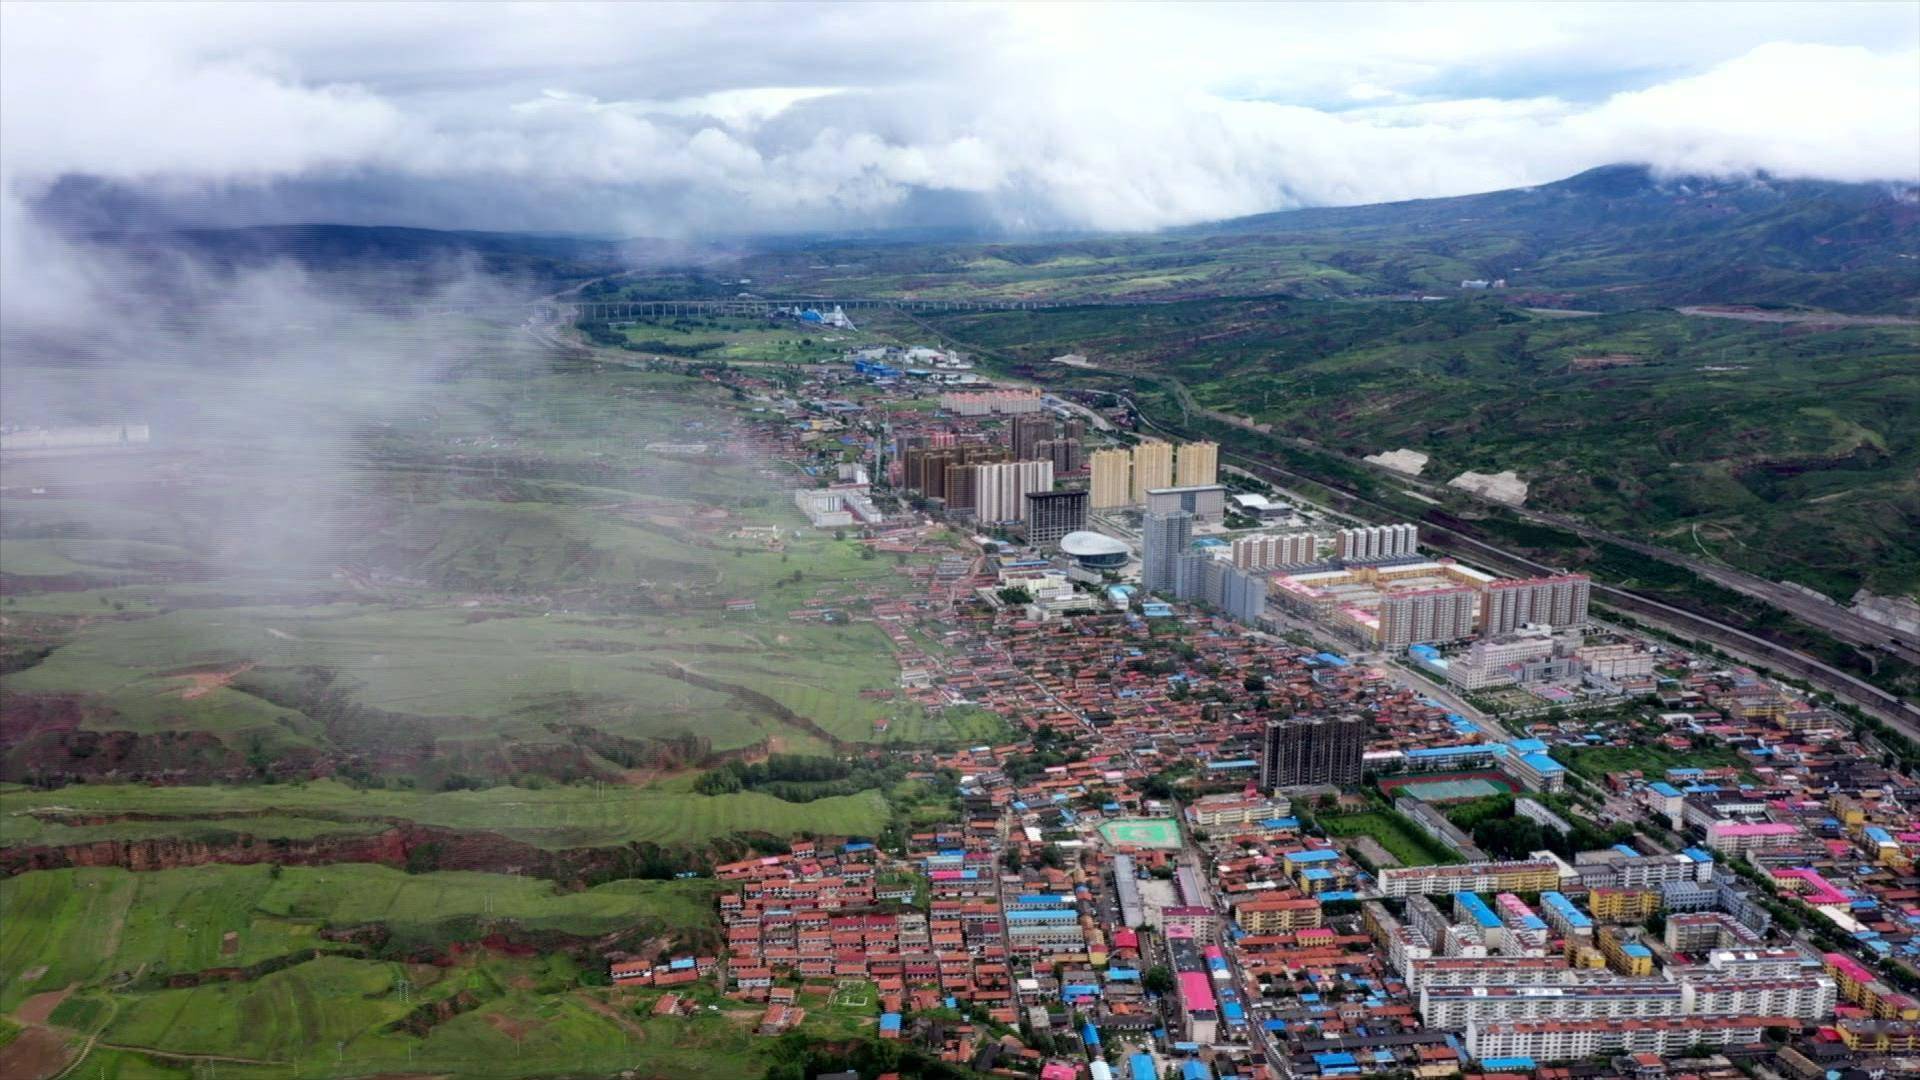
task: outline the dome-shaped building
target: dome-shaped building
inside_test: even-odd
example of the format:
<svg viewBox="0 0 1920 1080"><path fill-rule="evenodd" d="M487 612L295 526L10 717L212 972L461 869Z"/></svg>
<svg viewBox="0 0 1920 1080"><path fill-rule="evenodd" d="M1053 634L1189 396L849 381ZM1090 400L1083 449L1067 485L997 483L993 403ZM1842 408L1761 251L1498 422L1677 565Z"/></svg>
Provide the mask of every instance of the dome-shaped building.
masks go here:
<svg viewBox="0 0 1920 1080"><path fill-rule="evenodd" d="M1124 567L1131 557L1131 549L1125 542L1097 532L1083 530L1070 533L1060 539L1060 551L1076 560L1083 567L1094 570L1109 570Z"/></svg>

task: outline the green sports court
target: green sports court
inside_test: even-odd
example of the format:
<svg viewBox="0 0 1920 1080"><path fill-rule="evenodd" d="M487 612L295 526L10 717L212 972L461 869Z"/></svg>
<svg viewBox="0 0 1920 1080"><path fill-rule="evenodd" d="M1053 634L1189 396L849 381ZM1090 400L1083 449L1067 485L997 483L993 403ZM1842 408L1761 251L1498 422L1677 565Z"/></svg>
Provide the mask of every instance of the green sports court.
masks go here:
<svg viewBox="0 0 1920 1080"><path fill-rule="evenodd" d="M1099 830L1108 843L1115 846L1174 849L1180 847L1182 843L1177 823L1172 819L1119 819L1100 825Z"/></svg>

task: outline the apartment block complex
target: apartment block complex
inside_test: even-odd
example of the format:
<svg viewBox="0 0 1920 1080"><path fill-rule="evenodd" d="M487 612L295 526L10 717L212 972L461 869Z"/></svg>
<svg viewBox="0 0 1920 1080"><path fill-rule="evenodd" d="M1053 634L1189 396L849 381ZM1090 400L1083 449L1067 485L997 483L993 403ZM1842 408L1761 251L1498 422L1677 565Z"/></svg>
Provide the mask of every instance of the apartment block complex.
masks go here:
<svg viewBox="0 0 1920 1080"><path fill-rule="evenodd" d="M1336 717L1292 718L1270 722L1264 734L1261 787L1269 792L1277 788L1313 784L1356 784L1361 778L1361 760L1371 723L1363 716L1354 714Z"/></svg>

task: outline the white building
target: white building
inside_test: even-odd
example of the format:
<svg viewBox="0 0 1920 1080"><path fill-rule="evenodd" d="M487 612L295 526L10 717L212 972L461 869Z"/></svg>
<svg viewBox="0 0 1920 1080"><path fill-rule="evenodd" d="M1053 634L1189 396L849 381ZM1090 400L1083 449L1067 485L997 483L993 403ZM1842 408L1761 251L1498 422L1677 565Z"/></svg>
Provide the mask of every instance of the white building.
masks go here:
<svg viewBox="0 0 1920 1080"><path fill-rule="evenodd" d="M1721 1018L1671 1017L1646 1019L1533 1020L1469 1024L1465 1041L1468 1054L1475 1059L1525 1057L1541 1062L1557 1062L1617 1053L1650 1053L1663 1056L1673 1055L1696 1044L1710 1046L1745 1045L1759 1042L1766 1024L1757 1018Z"/></svg>
<svg viewBox="0 0 1920 1080"><path fill-rule="evenodd" d="M976 516L980 522L1007 522L1023 520L1028 511L1027 493L1051 491L1054 478L1052 461L1016 461L975 465L977 481L975 495Z"/></svg>

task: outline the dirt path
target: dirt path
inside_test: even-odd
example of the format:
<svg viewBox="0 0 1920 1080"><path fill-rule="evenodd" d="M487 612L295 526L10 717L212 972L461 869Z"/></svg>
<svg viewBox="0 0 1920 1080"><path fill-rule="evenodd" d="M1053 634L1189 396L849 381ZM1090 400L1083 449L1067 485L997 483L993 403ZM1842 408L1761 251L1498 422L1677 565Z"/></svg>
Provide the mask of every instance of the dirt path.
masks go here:
<svg viewBox="0 0 1920 1080"><path fill-rule="evenodd" d="M646 1030L628 1012L586 993L575 994L575 999L589 1009L611 1020L631 1037L636 1040L644 1040L647 1036Z"/></svg>
<svg viewBox="0 0 1920 1080"><path fill-rule="evenodd" d="M123 1044L99 1043L102 1049L133 1053L170 1060L194 1062L207 1062L252 1065L284 1066L291 1063L284 1060L262 1059L216 1054L203 1054L168 1051L155 1048Z"/></svg>
<svg viewBox="0 0 1920 1080"><path fill-rule="evenodd" d="M204 696L214 690L226 687L237 677L253 669L257 665L250 661L230 671L218 672L193 673L183 676L190 680L190 685L179 692L179 697L184 700L193 700Z"/></svg>
<svg viewBox="0 0 1920 1080"><path fill-rule="evenodd" d="M1891 315L1856 315L1816 312L1775 311L1736 305L1696 305L1677 308L1678 313L1688 316L1773 324L1801 324L1838 327L1851 326L1920 326L1920 318Z"/></svg>
<svg viewBox="0 0 1920 1080"><path fill-rule="evenodd" d="M48 1022L52 1014L61 1002L72 993L74 987L70 985L62 989L38 993L27 997L15 1011L14 1018L24 1025L40 1025Z"/></svg>

